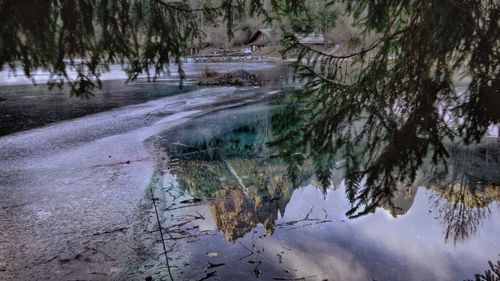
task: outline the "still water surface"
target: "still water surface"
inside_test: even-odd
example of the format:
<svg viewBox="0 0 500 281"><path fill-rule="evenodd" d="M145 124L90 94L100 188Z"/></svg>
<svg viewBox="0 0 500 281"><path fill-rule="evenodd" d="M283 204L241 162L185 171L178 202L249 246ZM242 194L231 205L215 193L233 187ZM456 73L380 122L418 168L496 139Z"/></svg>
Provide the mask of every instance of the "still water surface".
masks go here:
<svg viewBox="0 0 500 281"><path fill-rule="evenodd" d="M11 76L5 71L0 71L0 136L6 135L20 131L36 128L55 122L72 119L125 106L144 103L148 101L189 92L200 88L194 84L205 66L212 70L221 72L234 70L243 68L260 76L266 87L273 87L272 82L278 81L277 77L288 75L292 70L282 66L266 63L213 63L209 65L194 63L187 63L183 65L187 76L183 89L179 88L178 76L173 66L171 73L155 82L148 83L144 76L130 83L125 83L126 75L119 66L113 65L110 72L101 77L103 81L103 88L92 90L93 96L86 98L81 98L70 96L68 87L50 89L45 84L49 76L47 72L39 71L34 77L38 84L34 86L31 81L19 73L15 76Z"/></svg>
<svg viewBox="0 0 500 281"><path fill-rule="evenodd" d="M349 219L345 214L350 208L341 171L335 171L331 185L324 189L314 177L314 164L307 161L299 168L297 181L293 185L288 176L288 167L278 158L273 157L280 148L270 148L266 143L276 138L272 117L285 109L271 102L217 112L197 119L148 139L146 143L156 158L156 172L151 184L160 195L165 222L164 233L174 273L181 280L252 280L258 278L262 280L461 280L470 278L488 268L488 260L495 262L500 259L500 144L494 139L472 147L452 146L448 170L423 168L414 184L408 185L401 184L390 199L393 204L382 204L372 213L357 219Z"/></svg>

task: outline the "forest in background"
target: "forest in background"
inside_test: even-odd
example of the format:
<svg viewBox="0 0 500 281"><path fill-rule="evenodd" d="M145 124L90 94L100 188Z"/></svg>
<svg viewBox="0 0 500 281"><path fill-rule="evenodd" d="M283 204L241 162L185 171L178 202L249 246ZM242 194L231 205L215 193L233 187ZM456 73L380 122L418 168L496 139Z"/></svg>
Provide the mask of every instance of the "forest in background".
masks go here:
<svg viewBox="0 0 500 281"><path fill-rule="evenodd" d="M328 53L357 49L365 42L373 40L373 35L366 35L361 28L356 26L352 17L346 11L346 5L339 2L319 0L305 1L305 8L298 13L287 17L280 18L279 22L268 23L265 15L245 13L241 15L232 27L233 31L230 37L227 31L227 26L222 16L214 22L208 21L203 13L198 13L196 17L203 33L200 44L202 48L201 54L208 54L220 49L228 50L247 46L248 41L258 30L265 29L270 30L271 37L268 44L256 53L263 55L279 55L284 37L284 33L293 33L299 36L320 36L325 38L325 44L317 44L314 48ZM207 1L191 0L190 5L195 9L203 7ZM264 0L263 5L264 9L272 12L271 0ZM218 5L217 1L213 1L214 6Z"/></svg>

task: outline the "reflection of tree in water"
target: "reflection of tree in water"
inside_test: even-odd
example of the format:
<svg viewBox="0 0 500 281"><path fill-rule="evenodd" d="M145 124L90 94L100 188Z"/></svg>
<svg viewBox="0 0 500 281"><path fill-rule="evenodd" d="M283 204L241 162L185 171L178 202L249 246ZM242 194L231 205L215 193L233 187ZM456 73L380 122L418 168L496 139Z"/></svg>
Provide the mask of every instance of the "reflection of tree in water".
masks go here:
<svg viewBox="0 0 500 281"><path fill-rule="evenodd" d="M290 196L281 196L274 198L259 197L255 197L248 195L240 188L233 188L231 189L224 189L220 191L215 195L215 199L209 206L214 215L219 228L228 241L234 241L238 238L242 237L253 229L258 223L262 224L268 235L273 235L275 228L275 222L278 218L278 212L283 216L285 208L290 199Z"/></svg>
<svg viewBox="0 0 500 281"><path fill-rule="evenodd" d="M496 265L493 262L489 261L489 269L485 270L484 274L475 274L475 276L473 280L471 279L466 280L468 281L474 281L472 280L479 281L500 281L500 261L497 261Z"/></svg>
<svg viewBox="0 0 500 281"><path fill-rule="evenodd" d="M202 124L194 122L170 131L165 134L149 141L157 155L158 166L167 166L173 170L180 188L197 198L209 201L208 205L220 230L229 241L234 241L249 232L261 223L270 236L276 227L275 223L279 215L283 216L285 208L289 201L296 185L286 177L286 167L280 160L268 157L274 152L265 144L272 138L273 133L269 120L273 114L267 109L258 109L240 114L233 119L223 114L210 117ZM312 168L302 164L296 179L301 185L312 177Z"/></svg>
<svg viewBox="0 0 500 281"><path fill-rule="evenodd" d="M436 192L432 197L433 205L444 228L445 241L451 240L455 243L463 241L476 232L482 221L490 215L489 203L500 200L500 144L489 142L468 147L456 146L450 147L450 155L447 168L439 167L432 177L426 179L426 185L432 190Z"/></svg>
<svg viewBox="0 0 500 281"><path fill-rule="evenodd" d="M201 170L205 179L201 181L192 179L191 174L195 169L194 174L200 175L199 165L193 165L192 161L180 161L177 172L181 188L199 191L193 194L201 194L205 198L212 199L209 206L219 229L229 241L234 241L249 232L258 224L262 224L268 235L272 235L275 228L275 222L279 215L283 216L286 206L290 200L294 188L291 182L287 180L285 167L276 161L251 158L229 158L222 161L204 162L205 170ZM216 183L216 187L204 189L201 184L209 182ZM205 190L217 190L209 194ZM190 187L185 183L190 182Z"/></svg>
<svg viewBox="0 0 500 281"><path fill-rule="evenodd" d="M310 109L302 107L302 99L295 97L288 100L288 106L296 109L293 113L287 112L279 114L276 118L277 130L279 138L272 143L281 149L281 155L292 171L288 174L293 175L293 169L301 164L307 158L313 162L316 177L324 187L328 187L332 181L332 168L342 169L347 197L351 204L351 209L346 213L349 217L354 218L375 212L377 208L382 206L391 211L392 215L397 215L399 207L397 201L403 197L397 194L403 189L416 189L415 184L422 176L420 172L426 166L434 166L445 165L441 159L459 153L445 144L429 149L429 143L424 139L428 136L421 134L413 127L403 128L394 139L387 139L379 132L366 127L370 122L363 119L371 116L362 116L358 119L351 120L344 127L331 128L327 127L313 128L303 114L311 114ZM498 183L498 179L491 180L492 173L499 170L499 150L494 151L482 150L478 144L475 158L483 157L484 161L475 163L465 172L472 172L483 177L487 182ZM341 112L337 114L318 113L318 118L322 117L326 119L344 118L350 112ZM396 129L399 119L393 115L393 119L384 120L385 124L378 124ZM459 176L465 171L457 170L451 170L455 177ZM481 183L474 180L467 184L472 188ZM373 132L367 136L362 137L363 131L368 129ZM292 126L280 125L281 124L292 124ZM304 139L311 140L305 143ZM430 177L426 172L425 177ZM445 169L440 173L446 173ZM393 144L388 147L387 143Z"/></svg>
<svg viewBox="0 0 500 281"><path fill-rule="evenodd" d="M470 195L474 196L470 192L464 185L457 188L452 187L444 191L444 197L441 197L441 195L435 196L433 207L438 213L439 218L444 228L444 237L445 241L451 240L455 243L466 240L471 235L475 233L482 220L486 218L491 213L488 207L483 208L479 207L470 207L465 204L466 197ZM454 201L449 201L448 196L456 197Z"/></svg>
<svg viewBox="0 0 500 281"><path fill-rule="evenodd" d="M400 184L397 188L392 194L391 198L384 203L379 206L385 209L395 218L405 214L409 211L413 204L418 188L414 186L409 186Z"/></svg>
<svg viewBox="0 0 500 281"><path fill-rule="evenodd" d="M445 162L435 162L436 158L426 159L422 158L427 152L421 150L420 155L408 163L398 162L409 157L398 157L398 154L387 154L380 163L372 162L373 154L366 154L357 147L339 139L335 149L325 146L322 154L314 153L318 148L311 149L306 145L297 145L296 138L290 137L290 132L297 134L296 128L304 127L305 121L299 114L284 111L276 116L276 132L281 136L286 136L273 143L281 149L281 155L292 170L305 161L305 154L312 160L316 176L324 187L331 185L332 180L340 176L332 176L332 168L342 170L348 198L353 208L346 213L352 218L375 212L378 207L386 209L395 217L404 214L410 209L419 186L425 186L435 192L433 205L438 211L444 230L445 240L462 241L476 231L480 222L490 214L488 206L492 201L500 201L500 145L497 141L485 140L479 144L466 146L462 145L447 145L446 150L449 157ZM288 106L292 108L300 108L300 99L292 99ZM352 127L345 128L345 130L362 129L362 124L353 123ZM319 142L315 144L321 146L321 141L313 136L309 136ZM400 166L395 171L389 172L393 166ZM290 127L279 124L292 124ZM405 143L403 138L398 142ZM381 138L379 142L385 142ZM384 163L388 163L387 168Z"/></svg>
<svg viewBox="0 0 500 281"><path fill-rule="evenodd" d="M451 241L455 244L464 241L476 232L483 220L488 218L491 213L489 207L492 202L500 202L500 143L487 142L472 146L452 145L448 147L450 155L446 164L437 166L428 164L418 172L420 176L410 185L398 183L395 188L386 194L387 198L374 199L370 202L380 202L370 209L374 212L376 207L381 207L387 210L395 217L404 214L411 208L419 185L433 191L431 206L437 212L437 216L443 227L443 233L445 241Z"/></svg>
<svg viewBox="0 0 500 281"><path fill-rule="evenodd" d="M240 114L232 121L222 114L207 120L178 128L159 138L154 146L159 147L169 161L158 160L171 165L181 188L197 198L210 200L209 206L220 230L228 240L233 241L244 235L258 224L262 224L269 234L273 233L278 216L283 213L295 188L310 183L324 189L339 186L342 178L345 184L347 196L354 207L347 215L356 217L375 212L378 207L386 209L394 217L406 214L413 204L419 186L425 186L434 192L433 205L444 228L445 241L452 240L456 243L464 240L476 231L480 222L489 215L488 205L494 201L500 201L499 192L500 175L496 171L500 171L500 144L488 143L467 147L455 145L447 147L450 155L446 166L424 163L423 168L415 172L416 180L409 184L396 177L390 177L383 188L368 185L366 179L360 179L357 183L349 182L353 175L349 175L352 170L348 160L331 158L328 154L305 158L304 149L291 150L283 142L276 147L265 145L269 140L300 124L300 117L295 114L298 103L292 104L265 114L258 110ZM363 158L351 160L361 164ZM269 155L278 155L281 157L269 157Z"/></svg>

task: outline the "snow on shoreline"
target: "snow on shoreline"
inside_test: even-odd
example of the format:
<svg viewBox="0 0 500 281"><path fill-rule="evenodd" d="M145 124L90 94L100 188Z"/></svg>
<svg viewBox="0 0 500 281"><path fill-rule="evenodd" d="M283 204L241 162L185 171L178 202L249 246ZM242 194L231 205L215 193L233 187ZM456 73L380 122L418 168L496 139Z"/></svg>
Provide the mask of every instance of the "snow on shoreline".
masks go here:
<svg viewBox="0 0 500 281"><path fill-rule="evenodd" d="M195 77L199 75L204 67L207 65L212 69L216 71L229 71L243 68L247 70L253 71L269 69L277 65L273 63L253 62L216 63L203 63L190 62L183 64L183 69L188 77ZM26 85L33 84L33 81L25 76L20 66L14 73L9 70L0 71L0 86L19 85ZM122 66L114 64L109 66L109 71L103 73L100 77L102 81L113 80L127 80L128 78L127 74L123 71ZM32 75L37 84L45 84L50 78L50 74L47 70L39 69L32 72ZM156 81L165 81L178 82L179 76L177 66L171 64L169 68L170 74L161 77ZM68 73L70 77L76 77L77 72L74 69L68 68ZM144 74L138 76L138 80L143 80L148 77Z"/></svg>

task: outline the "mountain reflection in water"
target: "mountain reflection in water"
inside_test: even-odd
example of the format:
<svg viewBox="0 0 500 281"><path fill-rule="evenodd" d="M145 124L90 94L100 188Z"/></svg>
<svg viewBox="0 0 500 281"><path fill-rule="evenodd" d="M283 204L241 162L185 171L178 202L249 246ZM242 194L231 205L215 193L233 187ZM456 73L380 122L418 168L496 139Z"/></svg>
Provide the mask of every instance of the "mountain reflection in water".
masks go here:
<svg viewBox="0 0 500 281"><path fill-rule="evenodd" d="M326 189L315 176L315 168L318 164L310 160L304 160L298 166L292 167L274 155L279 154L279 147L270 147L266 144L275 138L279 129L272 125L277 113L287 109L282 106L255 105L216 113L188 123L150 139L149 143L154 149L157 160L157 173L173 173L179 188L207 206L219 231L227 241L233 242L252 234L252 238L261 224L268 238L280 227L287 230L319 226L315 231L322 233L323 225L347 221L339 206L324 207L328 202L320 204L305 197L297 199L296 206L288 206L295 191L312 186L327 200L331 192L347 192L341 169L330 169L334 176ZM409 213L415 203L418 187L425 187L429 205L427 215L440 222L442 230L442 241L457 245L480 232L481 226L492 214L493 202L500 202L500 144L495 140L486 140L481 144L465 147L453 144L449 148L450 156L447 166L424 165L413 184L398 184L397 189L370 212L378 213L381 207L394 218L402 218ZM283 220L286 213L295 208L300 208L299 215L289 220ZM403 276L391 275L385 277L404 280ZM328 234L327 227L320 236ZM331 213L337 208L339 213Z"/></svg>

